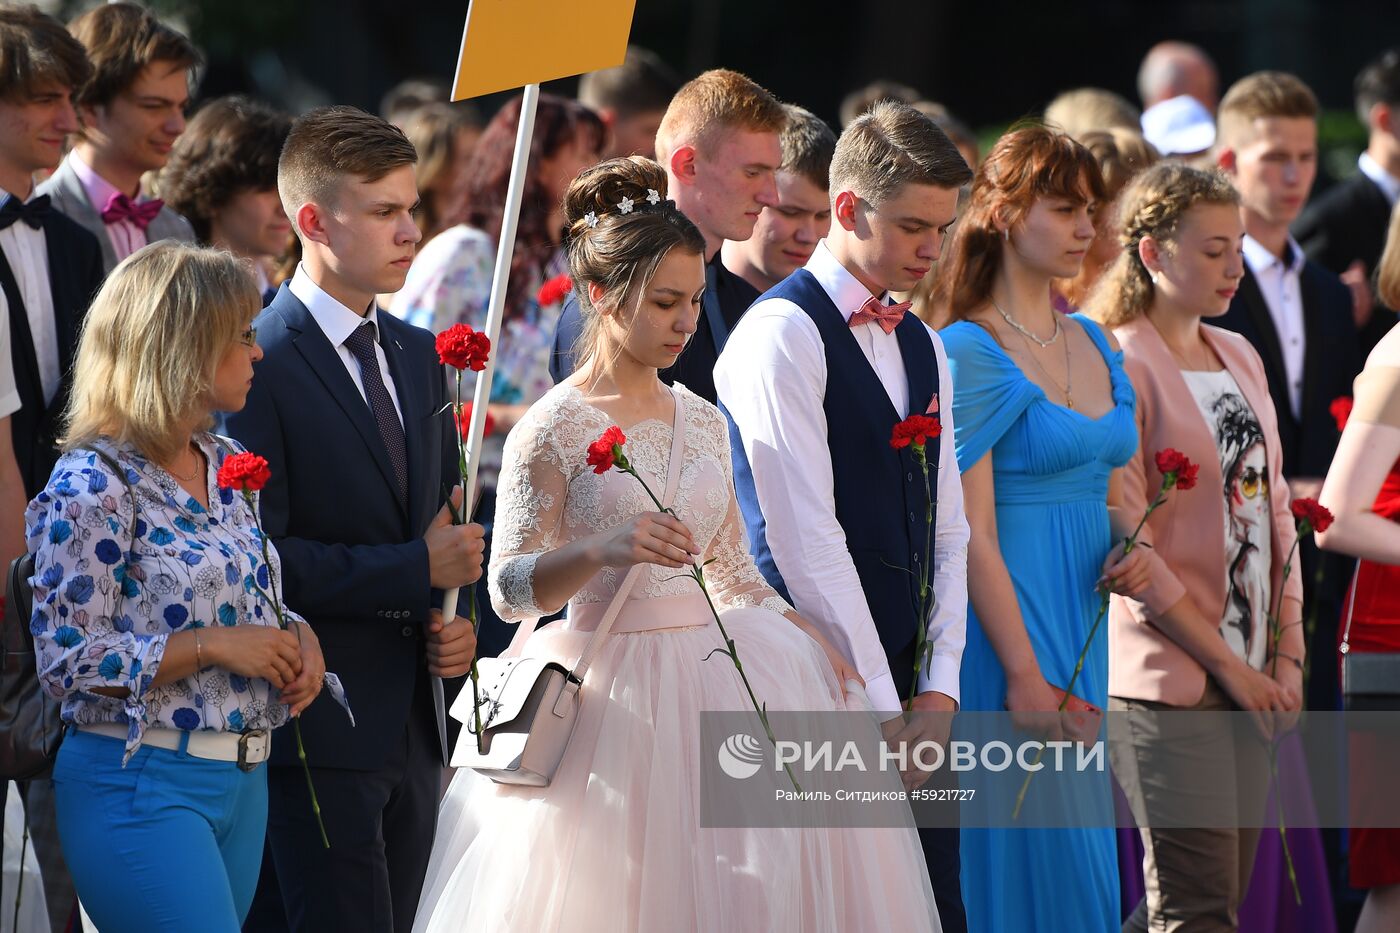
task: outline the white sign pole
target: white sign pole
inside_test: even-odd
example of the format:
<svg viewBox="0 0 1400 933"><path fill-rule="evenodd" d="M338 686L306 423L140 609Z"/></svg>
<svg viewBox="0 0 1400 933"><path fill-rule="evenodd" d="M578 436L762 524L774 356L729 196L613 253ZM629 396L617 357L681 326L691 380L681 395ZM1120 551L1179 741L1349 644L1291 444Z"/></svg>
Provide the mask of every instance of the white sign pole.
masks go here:
<svg viewBox="0 0 1400 933"><path fill-rule="evenodd" d="M528 164L539 92L538 83L524 86L513 161L507 191L492 283L485 331L491 343L490 357L484 370L477 375L467 441L469 454L464 487L464 518L469 520L476 501L475 491L479 469L485 422L498 351L498 346L510 269ZM443 603L443 623L450 623L456 616L459 589L453 588L446 591Z"/></svg>

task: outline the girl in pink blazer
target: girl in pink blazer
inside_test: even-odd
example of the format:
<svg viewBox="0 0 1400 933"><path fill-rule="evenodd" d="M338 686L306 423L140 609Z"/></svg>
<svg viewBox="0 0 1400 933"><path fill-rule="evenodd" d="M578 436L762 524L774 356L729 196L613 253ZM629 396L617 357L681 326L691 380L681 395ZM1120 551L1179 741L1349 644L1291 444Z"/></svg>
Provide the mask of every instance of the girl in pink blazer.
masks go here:
<svg viewBox="0 0 1400 933"><path fill-rule="evenodd" d="M1141 444L1114 487L1115 507L1135 524L1162 484L1153 454L1174 447L1200 466L1195 489L1173 491L1145 526L1139 541L1150 545L1151 585L1136 598L1113 597L1109 615L1109 701L1111 711L1240 710L1255 712L1260 732L1271 734L1272 713L1301 709L1303 652L1300 574L1283 581L1282 567L1295 539L1275 417L1261 360L1245 339L1201 321L1224 314L1243 274L1238 197L1225 176L1168 162L1149 169L1132 182L1121 200L1118 231L1125 248L1089 300L1089 313L1114 330L1136 391ZM1155 725L1172 717L1133 717L1125 741L1110 743L1114 769L1144 829L1146 895L1123 929L1155 929L1171 920L1233 930L1252 867L1259 829L1161 829L1151 826L1153 813L1184 814L1188 800L1260 826L1248 813L1261 809L1268 792L1267 744L1260 740L1234 741L1228 731L1207 729L1165 747ZM1268 619L1276 611L1281 623L1277 639Z"/></svg>

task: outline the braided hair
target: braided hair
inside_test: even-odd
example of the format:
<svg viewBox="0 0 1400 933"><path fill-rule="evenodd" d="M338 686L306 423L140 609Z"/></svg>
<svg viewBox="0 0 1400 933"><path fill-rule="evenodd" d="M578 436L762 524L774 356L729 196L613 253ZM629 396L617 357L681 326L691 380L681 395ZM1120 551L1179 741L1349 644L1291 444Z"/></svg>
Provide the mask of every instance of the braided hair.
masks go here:
<svg viewBox="0 0 1400 933"><path fill-rule="evenodd" d="M662 260L676 247L692 255L705 256L705 240L696 226L666 196L668 178L659 164L641 156L610 159L583 171L571 184L564 198L567 226L565 244L584 327L572 353L580 365L598 351L601 314L621 309L631 302L638 304ZM586 284L595 283L604 289L603 308L594 307Z"/></svg>
<svg viewBox="0 0 1400 933"><path fill-rule="evenodd" d="M1151 276L1139 254L1139 244L1149 235L1168 251L1175 249L1175 237L1186 213L1199 204L1238 205L1239 195L1227 177L1219 171L1197 169L1178 162L1162 162L1135 176L1121 195L1115 224L1118 237L1123 249L1090 294L1085 311L1092 317L1109 328L1125 324L1142 315L1151 304L1154 294Z"/></svg>

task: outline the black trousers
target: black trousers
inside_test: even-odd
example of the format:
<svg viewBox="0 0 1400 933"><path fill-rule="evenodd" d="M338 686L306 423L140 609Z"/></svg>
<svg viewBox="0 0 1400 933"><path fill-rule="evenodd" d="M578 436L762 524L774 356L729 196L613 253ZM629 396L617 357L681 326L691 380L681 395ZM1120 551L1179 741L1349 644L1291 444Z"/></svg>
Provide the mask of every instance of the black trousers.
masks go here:
<svg viewBox="0 0 1400 933"><path fill-rule="evenodd" d="M312 767L311 772L331 848L323 847L301 766L270 767L268 842L273 872L269 878L267 858L254 909L243 929L252 933L271 933L282 928L301 933L360 931L367 933L410 933L421 892L435 832L442 766L428 678L424 670L415 689L413 712L396 753L379 770L361 771ZM275 890L280 889L285 917L276 916Z"/></svg>
<svg viewBox="0 0 1400 933"><path fill-rule="evenodd" d="M967 933L967 923L960 882L960 828L955 825L921 828L918 832L944 933ZM900 697L906 697L912 684L914 655L914 647L912 642L902 653L889 658L893 681ZM950 772L943 771L933 775L927 787L957 787L956 776Z"/></svg>

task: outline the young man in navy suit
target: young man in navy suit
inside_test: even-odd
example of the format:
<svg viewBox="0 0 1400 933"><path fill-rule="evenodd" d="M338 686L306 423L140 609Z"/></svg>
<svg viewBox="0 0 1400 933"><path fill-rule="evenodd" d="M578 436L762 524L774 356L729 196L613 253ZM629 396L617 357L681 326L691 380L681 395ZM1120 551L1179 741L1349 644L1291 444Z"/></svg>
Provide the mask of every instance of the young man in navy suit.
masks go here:
<svg viewBox="0 0 1400 933"><path fill-rule="evenodd" d="M434 591L474 583L481 575L483 531L478 524L453 526L444 500L456 481L455 426L445 413L446 383L431 334L380 311L374 296L400 289L419 240L413 147L396 127L353 107L313 110L295 122L279 159L278 188L303 250L302 264L255 323L264 353L245 408L227 420L231 434L270 463L272 476L262 495L262 520L282 556L286 602L316 625L328 663L341 676L355 713L355 726L328 703L311 707L302 717L303 738L331 846L323 848L291 735L275 740L269 775L269 842L291 930L410 931L432 844L442 769L448 757L444 712L455 690L442 685L467 673L476 643L464 617L445 621L433 606Z"/></svg>

